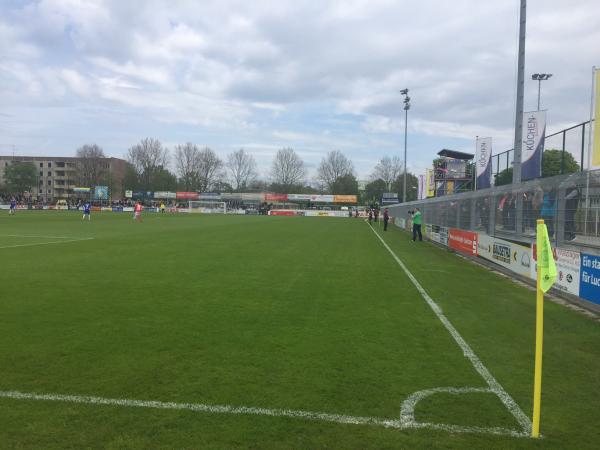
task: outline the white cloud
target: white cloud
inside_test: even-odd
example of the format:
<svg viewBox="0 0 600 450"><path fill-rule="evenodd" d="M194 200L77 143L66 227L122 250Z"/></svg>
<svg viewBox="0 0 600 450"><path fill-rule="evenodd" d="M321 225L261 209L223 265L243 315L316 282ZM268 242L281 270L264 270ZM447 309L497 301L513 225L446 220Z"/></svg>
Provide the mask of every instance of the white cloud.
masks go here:
<svg viewBox="0 0 600 450"><path fill-rule="evenodd" d="M389 0L363 0L315 2L269 1L202 1L42 0L24 4L0 4L0 93L3 107L27 117L27 107L40 108L35 116L57 140L66 135L56 117L57 107L66 127L73 112L90 106L89 121L81 124L91 141L117 125L101 108L117 111L123 122L147 123L146 129L161 128L166 141L199 139L227 149L239 142L255 143L256 152L286 144L302 151L313 166L327 150L342 149L363 167L396 147L403 129L402 88L410 88L409 132L423 139L412 139L424 159L433 157L432 140L440 149L447 140L468 147L476 134L493 136L499 148L512 146L518 4L514 2L482 2L473 0L404 2ZM542 104L549 109L549 129L586 120L589 109L590 66L599 65L598 54L600 11L592 0L569 3L556 0L531 0L528 4L527 72L540 71L554 73L554 77L543 85ZM41 142L27 136L21 127L7 127L17 134L8 138L27 141L32 148ZM535 105L536 86L528 79L526 86L526 110ZM130 131L121 127L122 141L139 141L142 125ZM19 122L20 116L3 120Z"/></svg>

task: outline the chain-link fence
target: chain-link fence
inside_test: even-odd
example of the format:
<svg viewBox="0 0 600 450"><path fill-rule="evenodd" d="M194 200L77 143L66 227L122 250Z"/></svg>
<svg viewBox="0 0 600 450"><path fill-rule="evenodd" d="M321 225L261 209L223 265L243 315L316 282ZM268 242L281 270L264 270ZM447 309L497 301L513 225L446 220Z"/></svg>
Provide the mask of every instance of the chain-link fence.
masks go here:
<svg viewBox="0 0 600 450"><path fill-rule="evenodd" d="M591 247L600 249L600 170L596 170L539 179L524 182L516 186L508 185L472 192L464 193L394 205L389 207L390 213L393 217L408 218L408 213L416 208L421 210L424 223L441 226L481 232L494 236L530 243L535 234L535 225L538 218L544 218L552 240L558 245L571 245L579 247Z"/></svg>

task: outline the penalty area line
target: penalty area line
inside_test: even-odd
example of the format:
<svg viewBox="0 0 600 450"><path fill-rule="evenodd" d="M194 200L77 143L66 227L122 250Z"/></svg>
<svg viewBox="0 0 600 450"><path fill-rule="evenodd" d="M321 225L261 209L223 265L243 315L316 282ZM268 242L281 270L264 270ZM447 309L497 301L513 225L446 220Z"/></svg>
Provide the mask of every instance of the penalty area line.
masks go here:
<svg viewBox="0 0 600 450"><path fill-rule="evenodd" d="M473 351L461 335L444 314L442 310L429 295L418 281L405 265L374 228L369 225L371 230L395 260L416 288L426 302L450 334L461 349L465 357L469 359L474 368L481 376L485 381L489 387L491 392L495 393L508 410L515 418L525 433L530 434L532 425L531 421L511 396L500 384Z"/></svg>

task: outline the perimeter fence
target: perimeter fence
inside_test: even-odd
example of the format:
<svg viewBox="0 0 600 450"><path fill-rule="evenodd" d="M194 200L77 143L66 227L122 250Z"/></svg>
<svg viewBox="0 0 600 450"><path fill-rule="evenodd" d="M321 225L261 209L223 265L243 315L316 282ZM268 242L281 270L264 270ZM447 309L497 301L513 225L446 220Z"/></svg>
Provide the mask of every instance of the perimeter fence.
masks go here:
<svg viewBox="0 0 600 450"><path fill-rule="evenodd" d="M418 207L422 211L423 223L445 227L473 231L525 243L530 245L535 235L535 225L538 218L545 219L551 239L556 246L594 249L594 253L600 253L600 170L595 170L532 180L516 185L506 185L482 190L426 199L390 206L390 213L393 217L409 219L409 212Z"/></svg>

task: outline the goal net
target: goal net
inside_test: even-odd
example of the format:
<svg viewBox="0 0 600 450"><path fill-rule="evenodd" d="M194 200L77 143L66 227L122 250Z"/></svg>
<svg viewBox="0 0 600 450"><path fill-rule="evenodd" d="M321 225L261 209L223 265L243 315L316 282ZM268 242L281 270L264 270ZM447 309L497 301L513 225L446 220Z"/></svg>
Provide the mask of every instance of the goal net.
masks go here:
<svg viewBox="0 0 600 450"><path fill-rule="evenodd" d="M225 202L207 201L189 201L189 213L218 213L225 214L227 211L226 204Z"/></svg>

